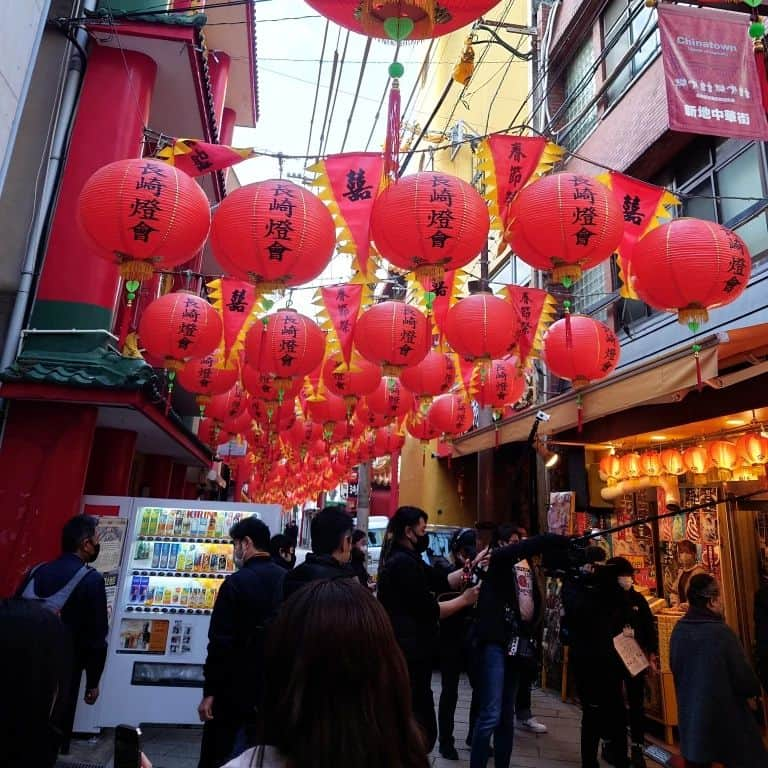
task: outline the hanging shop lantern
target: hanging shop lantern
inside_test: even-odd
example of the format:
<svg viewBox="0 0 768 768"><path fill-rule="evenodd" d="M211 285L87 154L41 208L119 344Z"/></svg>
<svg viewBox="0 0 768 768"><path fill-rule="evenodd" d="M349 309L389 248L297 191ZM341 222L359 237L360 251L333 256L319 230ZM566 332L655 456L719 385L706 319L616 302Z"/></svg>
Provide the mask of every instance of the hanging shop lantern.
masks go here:
<svg viewBox="0 0 768 768"><path fill-rule="evenodd" d="M741 462L736 444L730 441L722 440L715 440L708 443L707 446L710 458L715 467L729 475Z"/></svg>
<svg viewBox="0 0 768 768"><path fill-rule="evenodd" d="M120 275L127 281L147 280L156 267L170 268L188 261L203 247L210 229L210 204L204 192L193 178L171 166L148 158L115 161L99 169L85 182L78 201L78 221L85 234L104 255L120 264Z"/></svg>
<svg viewBox="0 0 768 768"><path fill-rule="evenodd" d="M518 369L516 357L499 360L493 360L488 364L483 366L479 374L479 383L473 397L481 407L488 407L498 410L515 403L522 397L526 388L526 382L524 377Z"/></svg>
<svg viewBox="0 0 768 768"><path fill-rule="evenodd" d="M599 463L599 469L601 477L607 481L611 485L615 484L621 477L621 470L619 457L609 454L601 459Z"/></svg>
<svg viewBox="0 0 768 768"><path fill-rule="evenodd" d="M374 457L390 455L399 451L403 448L405 441L404 435L391 426L376 429L373 450Z"/></svg>
<svg viewBox="0 0 768 768"><path fill-rule="evenodd" d="M220 356L214 354L193 360L188 361L178 375L178 383L187 391L197 396L196 400L202 415L208 402L212 396L225 393L238 381L238 368L222 368Z"/></svg>
<svg viewBox="0 0 768 768"><path fill-rule="evenodd" d="M279 380L274 376L255 369L248 365L242 367L242 384L252 399L275 403L291 402L299 393L302 386L302 379Z"/></svg>
<svg viewBox="0 0 768 768"><path fill-rule="evenodd" d="M379 384L376 390L365 398L365 402L370 411L384 416L388 422L395 419L400 420L413 410L414 400L412 393L405 388L397 378L385 377Z"/></svg>
<svg viewBox="0 0 768 768"><path fill-rule="evenodd" d="M768 461L768 438L763 437L759 432L750 432L738 438L736 445L737 453L744 461L752 466L765 465Z"/></svg>
<svg viewBox="0 0 768 768"><path fill-rule="evenodd" d="M407 271L415 271L417 279L441 280L445 271L459 269L474 260L486 244L490 223L486 203L473 187L459 178L438 172L422 172L407 176L387 188L375 201L371 216L371 236L380 254L398 268Z"/></svg>
<svg viewBox="0 0 768 768"><path fill-rule="evenodd" d="M640 455L641 474L651 477L658 477L665 471L661 461L660 453L656 451L646 451Z"/></svg>
<svg viewBox="0 0 768 768"><path fill-rule="evenodd" d="M404 369L399 376L401 382L408 390L412 392L422 406L429 404L433 397L448 392L455 382L456 376L455 366L451 355L433 349L429 351L426 357L417 365Z"/></svg>
<svg viewBox="0 0 768 768"><path fill-rule="evenodd" d="M451 436L461 435L472 427L474 416L470 401L465 396L454 393L447 393L434 399L427 413L427 419L439 433Z"/></svg>
<svg viewBox="0 0 768 768"><path fill-rule="evenodd" d="M635 452L630 452L620 457L620 468L621 476L625 478L632 479L639 477L642 473L641 463L639 454Z"/></svg>
<svg viewBox="0 0 768 768"><path fill-rule="evenodd" d="M211 244L214 256L229 264L236 276L250 281L262 292L305 283L317 277L330 262L335 243L335 229L331 215L321 201L304 188L285 180L269 180L246 185L229 194L217 208L211 229Z"/></svg>
<svg viewBox="0 0 768 768"><path fill-rule="evenodd" d="M248 394L238 382L228 392L223 394L212 397L206 409L207 416L221 423L238 417L245 411L248 404Z"/></svg>
<svg viewBox="0 0 768 768"><path fill-rule="evenodd" d="M359 399L375 391L381 381L382 375L381 366L367 360L358 354L353 355L350 365L346 367L341 351L329 356L323 365L322 378L326 386L332 393L344 398L348 405L353 408Z"/></svg>
<svg viewBox="0 0 768 768"><path fill-rule="evenodd" d="M751 257L743 240L734 232L716 223L692 218L679 218L658 227L641 238L635 247L632 257L633 286L639 298L656 309L675 312L680 323L688 324L695 333L700 324L708 320L708 310L731 303L741 295L748 283L751 271Z"/></svg>
<svg viewBox="0 0 768 768"><path fill-rule="evenodd" d="M376 429L388 426L391 422L391 418L383 413L378 413L370 409L366 401L368 398L362 398L358 403L355 409L353 420L354 423L358 423L365 428L369 428Z"/></svg>
<svg viewBox="0 0 768 768"><path fill-rule="evenodd" d="M482 16L496 4L497 0L307 0L309 5L318 12L338 25L367 36L395 40L421 40L444 35L462 28Z"/></svg>
<svg viewBox="0 0 768 768"><path fill-rule="evenodd" d="M542 357L551 371L560 378L570 380L575 389L581 389L591 382L605 378L614 370L620 359L620 349L617 337L605 324L591 317L575 314L551 324L544 337Z"/></svg>
<svg viewBox="0 0 768 768"><path fill-rule="evenodd" d="M441 432L432 423L425 414L415 412L408 415L405 422L406 431L412 436L419 440L423 443L428 442L440 436Z"/></svg>
<svg viewBox="0 0 768 768"><path fill-rule="evenodd" d="M164 295L150 303L143 311L139 323L139 337L142 345L152 356L165 360L165 366L172 370L179 370L187 360L208 356L221 344L223 327L220 317L213 307L205 300L193 293L185 291L179 291Z"/></svg>
<svg viewBox="0 0 768 768"><path fill-rule="evenodd" d="M447 311L444 326L445 337L455 352L466 359L475 360L487 360L504 357L516 341L519 331L519 322L517 312L512 304L487 292L479 292L461 299Z"/></svg>
<svg viewBox="0 0 768 768"><path fill-rule="evenodd" d="M358 319L355 330L354 343L359 353L369 361L382 365L383 374L389 376L397 376L404 368L418 364L425 358L429 350L431 341L427 317L419 309L399 301L390 300L375 305L362 313Z"/></svg>
<svg viewBox="0 0 768 768"><path fill-rule="evenodd" d="M682 452L682 459L686 469L695 474L704 474L712 466L712 462L706 447L703 445L689 447Z"/></svg>
<svg viewBox="0 0 768 768"><path fill-rule="evenodd" d="M307 414L310 419L323 425L324 438L329 439L333 431L336 422L347 422L347 407L343 398L336 395L325 389L319 398L307 400L306 407Z"/></svg>
<svg viewBox="0 0 768 768"><path fill-rule="evenodd" d="M220 429L220 424L210 417L200 419L197 429L197 434L200 440L205 444L213 448L218 444L218 440Z"/></svg>
<svg viewBox="0 0 768 768"><path fill-rule="evenodd" d="M686 471L686 467L683 461L681 452L673 448L660 451L660 459L664 473L672 475L683 475Z"/></svg>
<svg viewBox="0 0 768 768"><path fill-rule="evenodd" d="M594 178L570 173L558 173L545 176L523 188L511 203L505 238L517 256L536 269L552 271L552 281L568 286L581 277L584 270L591 268L610 257L622 240L624 229L623 215L610 190Z"/></svg>

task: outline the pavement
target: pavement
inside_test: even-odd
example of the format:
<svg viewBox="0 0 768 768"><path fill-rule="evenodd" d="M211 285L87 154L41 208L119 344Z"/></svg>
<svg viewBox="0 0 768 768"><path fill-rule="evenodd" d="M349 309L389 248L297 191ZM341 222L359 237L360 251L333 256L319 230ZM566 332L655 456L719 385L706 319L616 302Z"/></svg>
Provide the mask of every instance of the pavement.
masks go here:
<svg viewBox="0 0 768 768"><path fill-rule="evenodd" d="M516 729L511 768L579 768L581 764L579 757L580 708L564 702L552 692L534 689L532 697L532 711L538 720L547 725L549 733L539 735ZM160 726L142 725L142 747L155 768L196 768L202 731L198 726ZM101 738L73 742L71 755L67 758L60 758L56 768L110 768L111 762L107 755L113 735L106 732ZM450 761L441 757L436 748L432 756L432 768L469 768L469 749L465 746L471 690L464 678L460 686L458 703L455 718L455 739L460 761ZM439 676L435 675L432 682L436 703L439 696ZM648 768L657 768L658 764L648 759Z"/></svg>

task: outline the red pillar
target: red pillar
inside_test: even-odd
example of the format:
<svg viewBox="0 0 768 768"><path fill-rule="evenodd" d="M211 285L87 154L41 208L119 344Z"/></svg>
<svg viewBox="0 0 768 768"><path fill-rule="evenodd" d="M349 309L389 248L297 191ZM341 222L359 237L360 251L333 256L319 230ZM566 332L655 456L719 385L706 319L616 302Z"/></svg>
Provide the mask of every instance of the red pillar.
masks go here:
<svg viewBox="0 0 768 768"><path fill-rule="evenodd" d="M230 56L222 51L209 51L208 62L214 106L214 111L217 125L221 126L228 82L230 66L231 61ZM220 129L220 142L224 143L222 138Z"/></svg>
<svg viewBox="0 0 768 768"><path fill-rule="evenodd" d="M56 402L14 401L10 403L0 455L0 595L12 594L25 571L38 562L56 557L60 551L60 534L63 523L79 513L97 417L97 407L88 405L72 405Z"/></svg>
<svg viewBox="0 0 768 768"><path fill-rule="evenodd" d="M137 433L129 430L106 428L96 428L85 487L85 494L124 496L128 494L137 437Z"/></svg>
<svg viewBox="0 0 768 768"><path fill-rule="evenodd" d="M234 109L224 107L224 108L219 130L220 144L229 145L233 142L233 135L236 119L236 113Z"/></svg>
<svg viewBox="0 0 768 768"><path fill-rule="evenodd" d="M71 139L39 285L37 297L30 325L39 329L110 329L118 291L119 277L116 265L103 256L83 235L77 224L77 203L79 194L88 178L98 169L112 161L141 156L144 125L147 123L157 67L152 59L143 54L95 45L90 54L72 132Z"/></svg>
<svg viewBox="0 0 768 768"><path fill-rule="evenodd" d="M145 459L144 480L142 484L142 488L148 488L148 496L154 498L170 498L171 481L172 471L174 463L171 457L159 455L147 455Z"/></svg>

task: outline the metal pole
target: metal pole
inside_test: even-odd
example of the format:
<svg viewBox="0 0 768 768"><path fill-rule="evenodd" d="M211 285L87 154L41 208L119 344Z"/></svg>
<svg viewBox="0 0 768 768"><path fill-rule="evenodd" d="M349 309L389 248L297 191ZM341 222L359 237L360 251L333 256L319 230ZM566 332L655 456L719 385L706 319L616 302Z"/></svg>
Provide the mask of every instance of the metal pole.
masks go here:
<svg viewBox="0 0 768 768"><path fill-rule="evenodd" d="M357 528L365 532L367 536L370 507L370 471L371 467L370 462L363 462L358 467L358 485L357 508Z"/></svg>

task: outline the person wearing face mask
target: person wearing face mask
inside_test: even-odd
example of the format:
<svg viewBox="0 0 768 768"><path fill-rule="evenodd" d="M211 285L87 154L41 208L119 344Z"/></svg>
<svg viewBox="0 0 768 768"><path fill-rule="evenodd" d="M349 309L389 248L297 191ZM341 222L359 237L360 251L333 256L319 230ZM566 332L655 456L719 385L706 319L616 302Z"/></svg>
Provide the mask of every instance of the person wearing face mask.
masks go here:
<svg viewBox="0 0 768 768"><path fill-rule="evenodd" d="M199 768L218 768L230 759L256 743L260 716L259 707L262 690L265 628L276 613L282 601L283 580L287 571L274 562L270 555L270 530L263 522L254 517L245 517L230 529L237 571L226 578L218 591L209 626L207 656L204 667L203 697L198 707L198 715L204 725Z"/></svg>
<svg viewBox="0 0 768 768"><path fill-rule="evenodd" d="M89 565L98 558L100 548L97 518L86 515L78 515L68 521L62 528L61 541L62 554L55 560L35 566L25 577L16 594L20 598L36 600L59 616L71 639L73 652L68 691L61 699L59 711L55 713L56 724L61 734L60 747L62 754L68 754L82 674L86 674L84 701L92 706L99 698L99 684L106 660L108 624L107 602L104 579L100 573Z"/></svg>
<svg viewBox="0 0 768 768"><path fill-rule="evenodd" d="M350 566L360 584L368 589L372 589L373 585L367 570L368 538L364 530L354 529L352 537L352 548L351 553Z"/></svg>
<svg viewBox="0 0 768 768"><path fill-rule="evenodd" d="M670 663L677 695L680 747L686 768L710 768L715 763L731 768L755 768L768 765L768 753L765 748L754 716L760 697L760 684L737 637L723 619L723 606L720 586L715 578L708 574L697 574L690 579L687 595L688 611L675 625L670 639Z"/></svg>
<svg viewBox="0 0 768 768"><path fill-rule="evenodd" d="M390 617L397 641L405 657L408 668L414 717L424 732L427 751L432 751L437 739L437 724L431 684L433 654L438 647L440 621L476 603L479 587L470 587L455 598L438 602L436 595L461 591L463 569L448 574L425 563L421 555L427 550L429 539L426 529L428 516L421 508L407 506L399 507L388 524L380 560L378 583L378 598Z"/></svg>
<svg viewBox="0 0 768 768"><path fill-rule="evenodd" d="M633 588L634 567L625 557L615 557L608 560L606 564L615 568L618 583L621 590L620 611L615 633L623 632L633 637L649 659L651 670L655 673L659 672L658 651L658 639L654 619L646 599ZM623 679L628 708L631 743L631 768L646 768L644 757L645 712L643 706L646 672L642 672L633 677L623 669Z"/></svg>
<svg viewBox="0 0 768 768"><path fill-rule="evenodd" d="M677 543L677 553L679 570L670 593L670 602L673 607L678 607L682 610L687 610L686 594L688 585L692 577L698 574L704 574L708 573L707 569L696 560L697 552L696 545L688 540L682 540Z"/></svg>

